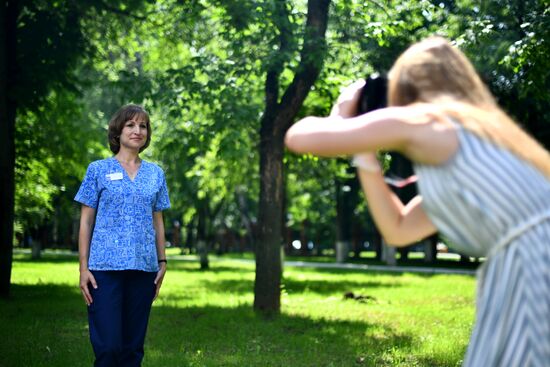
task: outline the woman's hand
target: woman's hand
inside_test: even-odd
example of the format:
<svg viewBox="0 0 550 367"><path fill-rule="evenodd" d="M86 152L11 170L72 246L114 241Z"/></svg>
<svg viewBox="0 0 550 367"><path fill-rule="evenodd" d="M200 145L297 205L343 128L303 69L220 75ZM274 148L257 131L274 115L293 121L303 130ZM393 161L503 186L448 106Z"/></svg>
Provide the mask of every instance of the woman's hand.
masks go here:
<svg viewBox="0 0 550 367"><path fill-rule="evenodd" d="M97 284L95 279L93 275L88 268L85 270L81 270L80 273L80 287L83 297L85 301L88 306L93 302L93 299L89 290L89 284L91 284L94 289L97 289Z"/></svg>
<svg viewBox="0 0 550 367"><path fill-rule="evenodd" d="M156 286L155 297L154 295L153 302L158 297L160 290L166 271L166 266L167 266L165 262L162 262L159 264L160 268L154 281L154 283Z"/></svg>
<svg viewBox="0 0 550 367"><path fill-rule="evenodd" d="M356 117L358 110L359 99L362 90L366 83L364 79L356 81L350 85L342 89L341 93L331 111L330 116L336 116L344 118Z"/></svg>

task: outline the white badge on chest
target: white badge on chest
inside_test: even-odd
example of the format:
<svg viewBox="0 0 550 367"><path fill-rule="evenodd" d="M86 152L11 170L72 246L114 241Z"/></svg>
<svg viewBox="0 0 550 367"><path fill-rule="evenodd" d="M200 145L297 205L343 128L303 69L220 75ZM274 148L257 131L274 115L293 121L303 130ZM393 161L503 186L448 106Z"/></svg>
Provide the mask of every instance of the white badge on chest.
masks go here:
<svg viewBox="0 0 550 367"><path fill-rule="evenodd" d="M112 181L116 180L120 180L124 177L123 176L122 172L114 172L116 173L111 173L106 175L107 178Z"/></svg>

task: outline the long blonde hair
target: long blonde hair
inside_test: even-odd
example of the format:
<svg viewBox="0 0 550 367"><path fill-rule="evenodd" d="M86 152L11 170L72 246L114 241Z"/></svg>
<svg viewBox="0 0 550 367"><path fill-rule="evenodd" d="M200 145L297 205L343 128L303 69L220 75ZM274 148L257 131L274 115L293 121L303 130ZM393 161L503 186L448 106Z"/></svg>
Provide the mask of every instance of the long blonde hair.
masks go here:
<svg viewBox="0 0 550 367"><path fill-rule="evenodd" d="M550 154L536 141L524 131L503 111L499 107L488 89L477 74L473 66L463 53L442 37L431 37L409 47L396 61L390 72L388 95L389 105L400 106L416 103L429 103L439 106L442 116L452 117L475 134L509 150L519 157L533 165L550 179Z"/></svg>

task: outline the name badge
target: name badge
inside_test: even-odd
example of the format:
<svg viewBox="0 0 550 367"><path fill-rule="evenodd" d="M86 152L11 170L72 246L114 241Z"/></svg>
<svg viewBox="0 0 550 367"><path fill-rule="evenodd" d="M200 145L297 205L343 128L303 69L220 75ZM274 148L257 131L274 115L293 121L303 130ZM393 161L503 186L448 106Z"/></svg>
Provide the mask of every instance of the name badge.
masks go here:
<svg viewBox="0 0 550 367"><path fill-rule="evenodd" d="M123 175L122 172L114 172L116 173L111 173L106 175L107 178L112 181L117 180L121 180L123 179Z"/></svg>

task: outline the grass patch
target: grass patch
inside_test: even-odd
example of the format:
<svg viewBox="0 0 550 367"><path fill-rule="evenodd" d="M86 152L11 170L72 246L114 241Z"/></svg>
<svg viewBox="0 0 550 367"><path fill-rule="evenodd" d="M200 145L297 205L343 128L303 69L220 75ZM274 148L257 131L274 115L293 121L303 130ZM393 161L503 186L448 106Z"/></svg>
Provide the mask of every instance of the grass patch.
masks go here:
<svg viewBox="0 0 550 367"><path fill-rule="evenodd" d="M210 271L200 271L196 262L171 260L160 298L154 303L146 344L146 355L143 366L327 366L460 366L466 348L473 320L475 279L470 276L448 275L387 274L361 271L286 267L282 295L282 315L272 320L264 320L252 311L254 272L253 264L224 260L212 262ZM16 254L12 278L13 285L11 300L0 300L0 366L90 366L93 362L93 354L89 343L86 310L78 289L78 264L75 256L45 255L40 261L31 261L27 254ZM345 292L353 292L355 298L344 299Z"/></svg>

